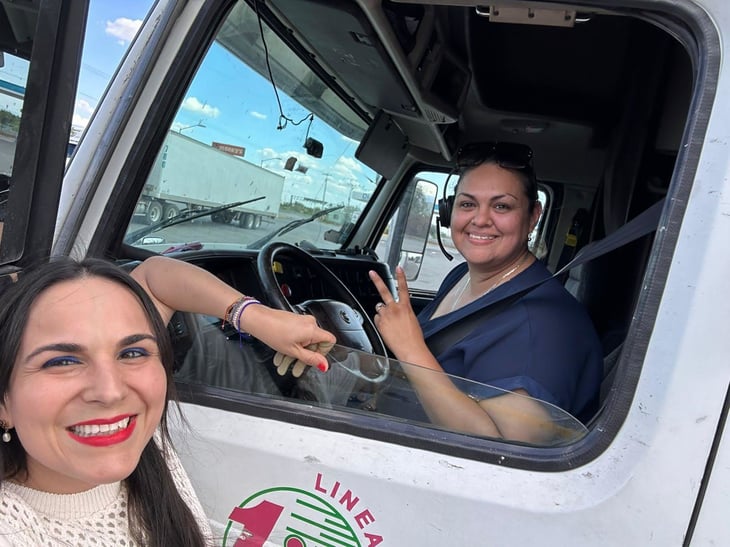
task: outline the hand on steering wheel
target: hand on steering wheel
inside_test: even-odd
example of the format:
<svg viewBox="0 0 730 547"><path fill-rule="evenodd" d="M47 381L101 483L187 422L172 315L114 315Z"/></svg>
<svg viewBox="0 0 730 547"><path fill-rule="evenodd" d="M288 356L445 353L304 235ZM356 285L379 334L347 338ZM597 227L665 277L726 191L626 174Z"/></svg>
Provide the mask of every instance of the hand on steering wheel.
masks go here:
<svg viewBox="0 0 730 547"><path fill-rule="evenodd" d="M277 368L277 372L280 376L284 376L288 372L290 367L292 375L296 378L300 377L304 372L308 366L305 362L277 351L273 359L274 364ZM321 342L306 346L306 349L325 355L327 354L334 344L325 342ZM326 372L328 366L324 365L317 365L322 372Z"/></svg>
<svg viewBox="0 0 730 547"><path fill-rule="evenodd" d="M374 324L357 300L335 274L310 254L296 246L280 242L273 242L266 245L258 254L257 267L264 293L268 295L270 305L275 308L313 315L321 327L333 333L337 339L337 343L362 351L387 356L386 349ZM331 289L336 300L328 299L309 300L293 307L283 293L274 273L273 264L277 257L287 257L292 262L303 265L311 271L323 285ZM380 364L378 370L362 371L362 375L371 382L378 383L386 379L389 373L388 358L376 360ZM278 373L286 372L295 360L280 354L275 360ZM300 375L305 373L307 369L296 366L296 371Z"/></svg>

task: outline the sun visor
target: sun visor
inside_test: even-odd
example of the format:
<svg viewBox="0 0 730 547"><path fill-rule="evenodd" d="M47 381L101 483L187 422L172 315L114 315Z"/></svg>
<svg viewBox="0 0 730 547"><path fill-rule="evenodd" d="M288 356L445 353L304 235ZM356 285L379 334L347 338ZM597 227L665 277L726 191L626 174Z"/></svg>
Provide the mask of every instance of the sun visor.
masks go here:
<svg viewBox="0 0 730 547"><path fill-rule="evenodd" d="M367 131L355 153L355 157L369 167L387 179L392 179L408 152L409 146L408 137L404 134L392 116L380 110Z"/></svg>

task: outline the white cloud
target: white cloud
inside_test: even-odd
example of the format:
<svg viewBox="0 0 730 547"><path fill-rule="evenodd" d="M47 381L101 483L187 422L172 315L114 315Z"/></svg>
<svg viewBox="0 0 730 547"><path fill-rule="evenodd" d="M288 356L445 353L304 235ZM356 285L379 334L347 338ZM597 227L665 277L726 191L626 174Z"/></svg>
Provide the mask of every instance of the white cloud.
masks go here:
<svg viewBox="0 0 730 547"><path fill-rule="evenodd" d="M278 151L269 147L258 149L256 153L259 159L260 165L270 170L278 172L289 179L301 182L310 183L313 181L311 174L316 172L316 162L311 161L310 157L303 153L298 151ZM297 159L293 170L288 170L284 169L285 163L291 156ZM312 167L315 168L310 174L307 174ZM320 179L323 175L319 173Z"/></svg>
<svg viewBox="0 0 730 547"><path fill-rule="evenodd" d="M72 118L72 127L79 132L88 125L91 116L94 111L95 107L91 105L88 101L81 99L76 101Z"/></svg>
<svg viewBox="0 0 730 547"><path fill-rule="evenodd" d="M337 168L347 170L354 172L362 172L362 165L355 158L347 157L339 157L337 164Z"/></svg>
<svg viewBox="0 0 730 547"><path fill-rule="evenodd" d="M263 120L267 118L267 115L264 114L256 111L251 111L250 114L253 117L258 119Z"/></svg>
<svg viewBox="0 0 730 547"><path fill-rule="evenodd" d="M269 159L273 158L278 157L281 155L274 150L275 149L270 148L266 147L268 148L261 149L259 152L259 156L260 155L262 159Z"/></svg>
<svg viewBox="0 0 730 547"><path fill-rule="evenodd" d="M352 158L345 157L341 157L331 170L332 175L333 175L343 182L353 182L357 180L357 174L361 172L362 168L361 164Z"/></svg>
<svg viewBox="0 0 730 547"><path fill-rule="evenodd" d="M93 113L95 107L91 105L88 101L82 99L76 100L75 108L75 112L80 114L89 115Z"/></svg>
<svg viewBox="0 0 730 547"><path fill-rule="evenodd" d="M125 44L131 42L141 25L143 21L139 19L132 20L121 16L113 21L107 21L105 30L106 34L118 39L120 44Z"/></svg>
<svg viewBox="0 0 730 547"><path fill-rule="evenodd" d="M72 127L78 129L79 133L87 126L90 120L90 116L84 116L80 114L75 112L72 117Z"/></svg>
<svg viewBox="0 0 730 547"><path fill-rule="evenodd" d="M197 113L210 118L215 118L219 116L220 110L216 107L203 103L195 97L187 97L182 104L182 108L188 111Z"/></svg>

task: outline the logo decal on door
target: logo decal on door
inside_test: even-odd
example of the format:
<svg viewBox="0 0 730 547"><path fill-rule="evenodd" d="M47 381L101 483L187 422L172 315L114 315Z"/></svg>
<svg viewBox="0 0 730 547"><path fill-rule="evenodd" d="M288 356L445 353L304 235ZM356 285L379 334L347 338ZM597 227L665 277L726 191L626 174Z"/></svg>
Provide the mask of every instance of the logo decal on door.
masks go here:
<svg viewBox="0 0 730 547"><path fill-rule="evenodd" d="M338 481L327 483L320 472L315 477L313 492L291 487L274 487L253 494L231 511L222 544L237 547L266 547L270 546L297 547L332 546L343 547L373 547L384 542L381 535L371 532L375 519L371 512L351 490L343 487Z"/></svg>

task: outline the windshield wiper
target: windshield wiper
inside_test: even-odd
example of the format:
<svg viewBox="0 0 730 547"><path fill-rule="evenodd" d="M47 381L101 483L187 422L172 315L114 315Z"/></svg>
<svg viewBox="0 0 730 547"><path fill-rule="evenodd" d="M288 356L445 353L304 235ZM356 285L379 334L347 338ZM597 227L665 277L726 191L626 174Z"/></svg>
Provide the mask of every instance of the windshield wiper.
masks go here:
<svg viewBox="0 0 730 547"><path fill-rule="evenodd" d="M247 247L251 249L256 249L260 248L274 238L289 232L303 225L311 222L334 211L344 208L344 205L332 207L316 212L309 217L302 219L293 220L256 241L250 243Z"/></svg>
<svg viewBox="0 0 730 547"><path fill-rule="evenodd" d="M176 215L135 231L125 236L124 241L125 244L132 244L147 235L161 229L202 217L243 205L265 199L265 195L244 201L235 202L204 210L204 211L183 210Z"/></svg>

